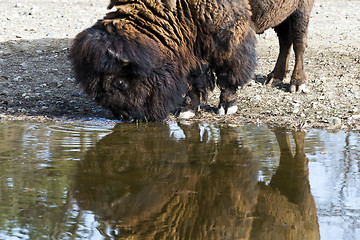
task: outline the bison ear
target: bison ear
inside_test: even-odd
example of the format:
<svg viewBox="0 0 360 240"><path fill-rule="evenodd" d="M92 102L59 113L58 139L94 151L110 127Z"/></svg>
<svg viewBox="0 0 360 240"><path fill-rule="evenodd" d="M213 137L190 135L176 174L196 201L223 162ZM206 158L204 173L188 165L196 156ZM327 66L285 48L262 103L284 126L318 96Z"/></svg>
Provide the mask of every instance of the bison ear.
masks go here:
<svg viewBox="0 0 360 240"><path fill-rule="evenodd" d="M176 10L176 0L161 0L161 1L168 10L172 11Z"/></svg>

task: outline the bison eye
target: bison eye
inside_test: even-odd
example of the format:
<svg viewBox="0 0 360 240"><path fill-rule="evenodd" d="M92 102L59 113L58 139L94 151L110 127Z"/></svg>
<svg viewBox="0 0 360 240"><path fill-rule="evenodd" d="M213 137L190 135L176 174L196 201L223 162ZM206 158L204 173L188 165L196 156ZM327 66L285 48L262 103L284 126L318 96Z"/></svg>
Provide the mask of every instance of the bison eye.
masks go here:
<svg viewBox="0 0 360 240"><path fill-rule="evenodd" d="M112 84L114 87L122 91L125 91L129 88L129 84L127 80L123 78L119 77L117 77L113 79Z"/></svg>

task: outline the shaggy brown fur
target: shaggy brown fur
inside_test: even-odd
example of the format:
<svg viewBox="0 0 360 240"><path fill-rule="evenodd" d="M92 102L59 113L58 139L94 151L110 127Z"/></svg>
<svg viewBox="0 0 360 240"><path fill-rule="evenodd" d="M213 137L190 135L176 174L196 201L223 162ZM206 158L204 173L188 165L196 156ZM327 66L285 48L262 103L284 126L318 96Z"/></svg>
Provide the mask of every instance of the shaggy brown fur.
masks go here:
<svg viewBox="0 0 360 240"><path fill-rule="evenodd" d="M270 28L274 28L277 33L279 39L280 49L279 55L274 70L268 75L266 83L270 85L273 79L278 79L283 80L285 77L287 72L291 46L293 46L295 54L295 66L291 77L290 88L290 92L302 91L306 81L306 77L303 64L304 54L306 46L308 27L311 10L313 6L314 0L249 0L252 10L252 17L257 33L261 33Z"/></svg>
<svg viewBox="0 0 360 240"><path fill-rule="evenodd" d="M78 34L71 47L71 57L77 81L81 84L85 91L104 107L110 109L117 118L128 120L132 119L143 120L162 120L183 102L184 96L187 101L186 107L195 110L199 104L201 95L205 100L209 91L213 90L215 83L221 88L220 107L225 113L229 107L236 105L236 90L248 82L253 73L255 66L255 31L252 25L249 1L241 0L132 0L112 0L108 8L116 7L115 11L109 13L92 27Z"/></svg>

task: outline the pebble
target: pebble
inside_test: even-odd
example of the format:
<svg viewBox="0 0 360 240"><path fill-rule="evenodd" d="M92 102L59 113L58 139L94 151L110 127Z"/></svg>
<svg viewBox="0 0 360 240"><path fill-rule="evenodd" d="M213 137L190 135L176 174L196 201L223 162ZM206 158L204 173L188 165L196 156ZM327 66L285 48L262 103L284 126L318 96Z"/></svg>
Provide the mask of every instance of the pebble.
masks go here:
<svg viewBox="0 0 360 240"><path fill-rule="evenodd" d="M21 3L16 3L14 7L17 8L22 8L25 6Z"/></svg>
<svg viewBox="0 0 360 240"><path fill-rule="evenodd" d="M261 96L257 95L253 97L249 100L252 102L259 102L257 101L261 100Z"/></svg>
<svg viewBox="0 0 360 240"><path fill-rule="evenodd" d="M293 107L292 113L296 113L295 114L299 112L300 111L299 108L295 107L294 109Z"/></svg>
<svg viewBox="0 0 360 240"><path fill-rule="evenodd" d="M11 113L15 113L15 110L13 108L9 108L8 107L7 112Z"/></svg>
<svg viewBox="0 0 360 240"><path fill-rule="evenodd" d="M341 124L341 119L337 117L332 117L328 119L329 124L333 125L337 125Z"/></svg>

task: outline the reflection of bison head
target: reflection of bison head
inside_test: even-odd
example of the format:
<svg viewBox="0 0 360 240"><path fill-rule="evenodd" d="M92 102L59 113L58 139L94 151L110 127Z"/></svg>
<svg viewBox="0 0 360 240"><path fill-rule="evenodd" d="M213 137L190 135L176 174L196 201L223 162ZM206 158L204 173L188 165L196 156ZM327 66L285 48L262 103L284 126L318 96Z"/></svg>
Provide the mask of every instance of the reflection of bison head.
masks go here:
<svg viewBox="0 0 360 240"><path fill-rule="evenodd" d="M197 108L201 97L205 99L208 91L213 89L215 84L215 78L221 90L220 106L226 111L236 103L236 91L238 87L244 85L250 78L255 66L255 56L254 52L255 34L251 24L251 15L249 3L243 0L237 1L196 1L188 0L180 1L150 0L134 1L112 0L108 8L116 7L116 11L108 13L104 19L100 20L92 27L78 34L71 47L71 57L77 81L81 84L85 91L104 107L110 109L117 118L128 120L133 119L154 121L163 119L183 102L184 96L189 95L191 100L188 104L192 111ZM214 71L216 78L211 76Z"/></svg>

